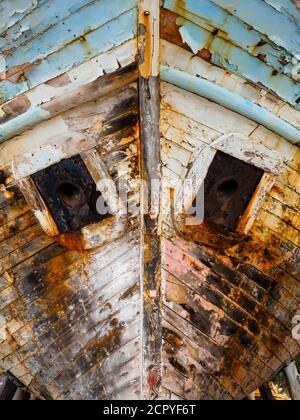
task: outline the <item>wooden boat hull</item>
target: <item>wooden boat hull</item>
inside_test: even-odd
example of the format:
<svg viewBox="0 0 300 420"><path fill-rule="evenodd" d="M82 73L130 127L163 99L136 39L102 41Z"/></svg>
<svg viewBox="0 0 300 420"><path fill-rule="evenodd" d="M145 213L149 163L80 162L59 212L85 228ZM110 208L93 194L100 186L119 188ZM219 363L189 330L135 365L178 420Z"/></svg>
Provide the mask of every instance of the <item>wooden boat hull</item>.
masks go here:
<svg viewBox="0 0 300 420"><path fill-rule="evenodd" d="M166 1L130 0L68 1L66 8L57 10L57 0L44 3L24 2L24 10L16 12L13 1L0 15L1 36L0 75L1 122L0 134L0 369L38 397L49 399L242 399L266 382L300 353L298 332L299 302L300 156L299 87L294 61L300 51L299 14L293 1L252 0L258 13L250 14L243 1L204 0ZM92 212L95 185L112 215L99 217ZM201 191L204 199L203 220L196 222L188 211ZM151 180L152 194L144 193ZM261 18L266 13L273 25ZM186 208L176 212L183 200ZM183 194L185 184L191 187Z"/></svg>

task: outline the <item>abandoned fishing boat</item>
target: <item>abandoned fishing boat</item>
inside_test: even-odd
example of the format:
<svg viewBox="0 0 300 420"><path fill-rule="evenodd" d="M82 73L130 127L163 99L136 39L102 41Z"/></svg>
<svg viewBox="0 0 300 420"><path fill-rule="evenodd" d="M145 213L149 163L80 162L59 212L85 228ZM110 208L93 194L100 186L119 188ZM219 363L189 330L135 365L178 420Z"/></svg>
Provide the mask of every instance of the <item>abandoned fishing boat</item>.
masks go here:
<svg viewBox="0 0 300 420"><path fill-rule="evenodd" d="M178 399L243 400L300 354L300 148L300 5L298 0L61 0L0 0L0 370L37 397L44 399Z"/></svg>

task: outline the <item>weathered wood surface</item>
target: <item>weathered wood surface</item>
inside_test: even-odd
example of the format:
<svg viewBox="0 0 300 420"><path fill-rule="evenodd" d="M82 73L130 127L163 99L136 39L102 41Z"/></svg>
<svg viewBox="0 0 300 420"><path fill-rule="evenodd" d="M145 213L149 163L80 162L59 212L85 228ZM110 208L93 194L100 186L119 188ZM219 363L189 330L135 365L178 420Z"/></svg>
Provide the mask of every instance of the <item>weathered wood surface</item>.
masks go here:
<svg viewBox="0 0 300 420"><path fill-rule="evenodd" d="M267 5L262 5L260 0L253 0L251 7L255 8L255 13L249 13L249 5L245 5L242 0L236 0L229 6L225 0L203 0L199 3L195 0L165 0L162 14L163 22L162 27L163 37L175 43L172 37L177 31L177 38L192 50L194 54L199 54L206 58L214 64L224 68L254 83L259 79L260 83L268 90L275 93L286 102L296 107L300 91L299 86L295 86L292 73L293 65L292 61L294 56L299 54L300 46L297 25L285 16L280 14ZM268 15L268 23L264 22Z"/></svg>
<svg viewBox="0 0 300 420"><path fill-rule="evenodd" d="M242 399L261 386L300 352L300 344L293 336L295 315L300 312L300 217L300 151L296 144L300 134L298 65L300 52L299 31L300 20L296 2L279 0L226 1L220 0L68 0L63 8L58 0L35 2L25 0L16 13L15 2L3 0L0 9L0 261L0 371L8 372L38 397L53 399ZM126 179L130 209L125 230L95 229L93 225L85 228L90 242L101 247L84 251L77 234L58 240L56 224L40 193L33 185L31 175L80 153L93 179L106 172L117 187L119 182ZM216 240L213 245L200 238L208 231L182 231L172 213L175 186L189 176L199 188L218 150L263 170L264 175L239 223L233 244ZM266 117L262 122L211 99L159 80L159 64L189 78L200 79L240 98L248 106L260 110ZM138 183L162 179L162 184L148 198ZM106 184L106 198L118 204L116 194ZM187 204L193 203L194 196L187 196Z"/></svg>
<svg viewBox="0 0 300 420"><path fill-rule="evenodd" d="M2 369L8 370L33 391L46 398L73 398L99 399L117 397L122 390L126 388L125 398L138 398L140 394L140 345L139 297L140 267L140 240L136 216L129 221L129 231L126 236L109 245L89 253L69 251L53 243L53 238L47 236L35 222L23 200L18 199L18 193L15 200L5 206L1 213L2 244L1 249L1 337L0 351ZM111 120L105 118L105 135L99 139L99 151L112 177L116 180L121 176L133 174L137 167L137 106L138 102L136 85L129 85L126 96L122 92L114 95L115 103L109 111ZM92 121L98 122L101 115L93 103L84 107L85 113L76 110L81 116L81 129ZM130 114L131 127L128 122L124 129L121 121Z"/></svg>
<svg viewBox="0 0 300 420"><path fill-rule="evenodd" d="M25 391L21 384L18 382L19 387L15 384L11 377L0 375L0 401L17 400L28 400L35 399L35 397L30 395L29 393Z"/></svg>
<svg viewBox="0 0 300 420"><path fill-rule="evenodd" d="M161 127L164 144L163 148L164 204L164 271L163 278L165 283L164 320L175 329L176 335L168 329L168 333L176 337L172 352L166 350L164 360L169 369L175 370L182 379L181 387L177 385L176 391L179 396L193 399L197 394L199 398L228 398L221 392L226 392L234 399L244 398L283 365L285 360L292 360L300 351L299 345L292 337L292 319L299 309L299 282L290 268L299 254L298 229L299 217L296 209L299 202L299 194L294 190L299 181L297 161L298 150L296 146L285 149L283 172L277 177L274 185L263 201L245 241L221 252L179 238L170 221L169 188L173 188L175 183L186 176L189 168L197 156L197 150L212 144L220 135L233 132L237 126L238 131L249 137L249 143L255 138L253 134L257 129L251 122L236 114L220 108L204 99L167 84L161 83L162 106ZM166 375L164 383L166 388L174 393L174 386ZM295 170L294 189L290 188L287 179ZM185 347L190 340L198 353L187 352ZM219 392L209 386L210 381L217 379L220 387ZM201 363L192 362L197 354L203 354ZM203 377L203 371L205 375L201 386L196 384L194 378ZM280 201L273 197L280 184ZM259 141L268 146L268 137L259 137ZM216 362L209 368L206 364L213 356ZM211 348L220 351L212 354ZM282 204L286 210L278 210ZM285 140L281 138L281 144L285 145ZM205 396L200 392L206 388ZM289 219L286 212L292 212ZM187 368L187 362L194 368ZM291 199L295 193L298 198ZM207 356L207 350L213 355Z"/></svg>
<svg viewBox="0 0 300 420"><path fill-rule="evenodd" d="M293 400L300 400L300 375L299 373L295 362L294 362L290 364L284 369L284 372L287 382L290 393Z"/></svg>
<svg viewBox="0 0 300 420"><path fill-rule="evenodd" d="M160 115L159 92L159 0L141 0L139 4L139 85L141 140L141 176L146 185L153 188L153 192L148 191L141 201L143 225L141 229L143 253L143 266L142 271L143 281L142 285L143 307L143 335L142 350L143 364L142 381L143 385L142 396L146 399L155 399L160 397L162 377L162 371L161 349L162 345L161 326L161 243L159 231L160 189L155 183L160 183L161 176L160 141L160 131L159 127Z"/></svg>
<svg viewBox="0 0 300 420"><path fill-rule="evenodd" d="M71 399L140 398L141 389L140 257L140 237L138 215L132 214L128 220L127 233L112 243L88 252L69 250L54 242L55 230L44 232L33 216L33 210L41 219L51 216L41 201L37 191L33 196L28 177L38 171L76 154L97 150L111 178L117 183L123 177L135 178L139 174L138 151L139 132L137 51L137 2L133 0L124 2L90 1L81 2L70 0L66 8L58 7L58 1L50 2L49 7L42 3L29 13L20 16L21 24L14 22L6 28L6 37L1 39L2 50L14 49L0 61L7 67L1 70L1 101L5 103L2 110L1 140L20 134L1 146L1 193L0 334L0 365L2 370L8 371L37 396L52 399ZM134 184L128 191L131 206L140 204ZM23 192L28 204L22 197Z"/></svg>
<svg viewBox="0 0 300 420"><path fill-rule="evenodd" d="M86 62L100 54L108 51L135 37L137 33L137 0L125 0L121 5L118 1L98 0L81 2L70 0L66 6L58 14L56 0L48 8L46 3L42 3L39 8L29 15L21 17L21 29L17 25L9 28L7 33L2 42L1 71L1 101L5 102L72 69L78 65ZM97 68L97 61L93 64ZM103 71L101 66L98 71ZM102 13L98 13L102 8ZM114 32L115 36L111 36Z"/></svg>
<svg viewBox="0 0 300 420"><path fill-rule="evenodd" d="M299 275L297 267L299 256L299 148L287 144L286 140L253 121L200 97L166 83L161 83L161 117L163 176L164 181L163 210L165 248L163 278L165 283L164 320L168 326L168 342L172 336L173 350L165 353L164 362L182 381L170 381L170 374L165 376L164 387L183 398L228 398L210 388L211 381L216 378L221 389L235 399L244 398L281 366L285 359L290 360L299 352L299 345L292 337L292 318L299 310ZM161 12L161 64L204 79L244 98L286 122L299 129L298 105L287 97L289 88L281 93L276 80L285 79L293 96L300 85L294 83L293 56L299 53L298 36L289 39L288 31L298 31L298 12L293 3L277 1L255 2L255 13L246 11L250 5L237 0L230 5L222 1L181 1L165 0ZM210 148L216 139L236 132L248 139L249 145L263 146L280 154L284 167L255 200L250 212L245 214L241 226L248 236L244 242L220 252L179 238L170 220L170 190L190 173L193 163L196 171L198 152L202 150L203 161L216 149ZM268 29L269 21L281 21L280 28ZM267 14L257 14L258 9L268 11L268 24L263 24ZM193 378L203 377L203 371L205 379L200 387ZM233 142L230 154L239 148L238 143ZM293 25L288 24L292 15L295 19ZM204 388L208 390L204 397L201 392ZM199 171L204 171L199 159ZM284 55L285 63L279 61Z"/></svg>

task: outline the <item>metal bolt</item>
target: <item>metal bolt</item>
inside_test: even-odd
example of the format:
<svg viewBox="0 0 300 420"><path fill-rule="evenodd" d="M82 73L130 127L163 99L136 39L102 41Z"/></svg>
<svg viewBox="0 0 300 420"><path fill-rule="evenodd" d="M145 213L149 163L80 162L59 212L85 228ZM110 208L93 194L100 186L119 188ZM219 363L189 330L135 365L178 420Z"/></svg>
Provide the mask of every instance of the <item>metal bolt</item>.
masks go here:
<svg viewBox="0 0 300 420"><path fill-rule="evenodd" d="M144 14L145 16L149 16L150 15L150 11L145 11Z"/></svg>

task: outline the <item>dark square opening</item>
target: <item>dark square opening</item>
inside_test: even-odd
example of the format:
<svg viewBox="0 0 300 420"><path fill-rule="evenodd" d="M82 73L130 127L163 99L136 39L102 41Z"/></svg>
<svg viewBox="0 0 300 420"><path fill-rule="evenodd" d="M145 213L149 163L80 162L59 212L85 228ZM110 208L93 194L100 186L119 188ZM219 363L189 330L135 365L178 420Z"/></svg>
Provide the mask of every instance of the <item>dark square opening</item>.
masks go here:
<svg viewBox="0 0 300 420"><path fill-rule="evenodd" d="M63 160L59 163L38 172L31 176L34 182L53 216L61 233L66 233L72 231L76 231L92 223L97 223L111 215L109 213L103 215L98 213L97 208L97 201L101 194L97 189L96 185L85 165L81 157L78 155L69 159Z"/></svg>
<svg viewBox="0 0 300 420"><path fill-rule="evenodd" d="M227 228L231 230L235 230L241 217L245 211L255 192L265 172L258 168L226 154L222 152L218 151L210 167L206 177L204 186L205 190L204 214L206 220L214 224Z"/></svg>

